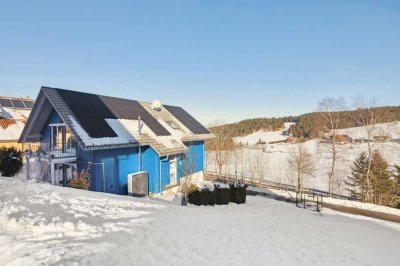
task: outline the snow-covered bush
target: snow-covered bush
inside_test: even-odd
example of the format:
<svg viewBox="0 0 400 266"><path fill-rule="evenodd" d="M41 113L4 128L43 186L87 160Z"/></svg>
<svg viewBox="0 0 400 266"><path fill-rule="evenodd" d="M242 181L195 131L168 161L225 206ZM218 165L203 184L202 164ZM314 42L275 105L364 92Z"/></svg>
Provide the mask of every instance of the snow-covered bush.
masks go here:
<svg viewBox="0 0 400 266"><path fill-rule="evenodd" d="M216 183L206 182L208 183L196 184L191 184L189 188L188 199L190 203L198 206L203 205L222 205L229 204L229 202L234 202L238 204L245 203L246 201L246 191L247 185L239 183L230 184L220 183Z"/></svg>
<svg viewBox="0 0 400 266"><path fill-rule="evenodd" d="M215 205L215 201L214 186L212 183L207 183L203 184L191 184L189 187L189 191L188 195L189 203L199 206L202 205Z"/></svg>
<svg viewBox="0 0 400 266"><path fill-rule="evenodd" d="M218 205L224 205L229 204L230 200L230 188L229 184L223 183L215 183L215 203Z"/></svg>
<svg viewBox="0 0 400 266"><path fill-rule="evenodd" d="M13 177L14 176L21 170L23 165L22 152L13 147L7 148L2 147L4 148L0 148L0 171L1 175L9 177Z"/></svg>
<svg viewBox="0 0 400 266"><path fill-rule="evenodd" d="M232 183L234 184L230 184L230 202L235 202L233 203L241 204L246 202L246 193L247 185L242 183Z"/></svg>

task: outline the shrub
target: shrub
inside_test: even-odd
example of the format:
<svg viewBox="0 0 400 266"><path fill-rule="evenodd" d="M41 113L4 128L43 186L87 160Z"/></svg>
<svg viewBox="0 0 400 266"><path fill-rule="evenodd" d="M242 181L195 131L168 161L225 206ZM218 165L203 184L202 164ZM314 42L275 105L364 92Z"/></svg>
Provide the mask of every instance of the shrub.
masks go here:
<svg viewBox="0 0 400 266"><path fill-rule="evenodd" d="M16 175L22 168L23 164L22 152L13 147L9 147L11 148L0 148L0 171L3 176L12 177Z"/></svg>
<svg viewBox="0 0 400 266"><path fill-rule="evenodd" d="M238 204L246 203L246 193L247 185L240 183L229 184L219 183L214 184L210 183L199 185L192 184L189 186L188 197L188 202L197 206L204 205L222 205L229 204L229 202L234 202Z"/></svg>
<svg viewBox="0 0 400 266"><path fill-rule="evenodd" d="M242 183L232 183L234 184L230 184L230 202L235 202L233 203L241 204L246 202L246 193L247 185Z"/></svg>
<svg viewBox="0 0 400 266"><path fill-rule="evenodd" d="M215 200L214 185L209 184L199 185L192 184L189 186L188 197L189 203L199 206L204 205L215 205Z"/></svg>
<svg viewBox="0 0 400 266"><path fill-rule="evenodd" d="M214 188L211 189L207 187L200 192L204 195L203 198L204 201L203 202L204 205L211 205L211 206L215 205L215 192Z"/></svg>
<svg viewBox="0 0 400 266"><path fill-rule="evenodd" d="M216 183L215 186L215 203L218 205L224 205L229 204L230 200L230 187L228 184L220 183Z"/></svg>
<svg viewBox="0 0 400 266"><path fill-rule="evenodd" d="M189 203L193 204L198 206L203 205L204 200L203 193L200 192L198 188L195 184L191 184L189 187L188 192L188 199Z"/></svg>
<svg viewBox="0 0 400 266"><path fill-rule="evenodd" d="M73 177L70 181L69 184L70 187L79 189L83 189L88 190L90 186L90 175L88 170L82 170L82 171L78 173L77 171L74 172Z"/></svg>

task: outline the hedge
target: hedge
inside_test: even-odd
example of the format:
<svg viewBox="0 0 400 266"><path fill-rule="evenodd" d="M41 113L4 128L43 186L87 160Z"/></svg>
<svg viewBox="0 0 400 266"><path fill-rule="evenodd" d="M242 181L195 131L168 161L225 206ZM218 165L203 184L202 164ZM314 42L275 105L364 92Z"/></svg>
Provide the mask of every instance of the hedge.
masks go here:
<svg viewBox="0 0 400 266"><path fill-rule="evenodd" d="M188 196L188 202L195 205L199 206L204 205L225 205L230 203L228 202L233 202L239 204L246 203L246 190L247 186L243 184L238 183L232 184L217 183L215 184L208 184L198 185L192 184L189 189Z"/></svg>
<svg viewBox="0 0 400 266"><path fill-rule="evenodd" d="M215 201L217 205L224 205L229 204L230 200L230 186L227 184L220 183L216 183L215 186Z"/></svg>
<svg viewBox="0 0 400 266"><path fill-rule="evenodd" d="M238 183L233 183L235 184L230 184L230 202L233 202L238 204L242 204L246 202L246 192L247 186L246 184Z"/></svg>

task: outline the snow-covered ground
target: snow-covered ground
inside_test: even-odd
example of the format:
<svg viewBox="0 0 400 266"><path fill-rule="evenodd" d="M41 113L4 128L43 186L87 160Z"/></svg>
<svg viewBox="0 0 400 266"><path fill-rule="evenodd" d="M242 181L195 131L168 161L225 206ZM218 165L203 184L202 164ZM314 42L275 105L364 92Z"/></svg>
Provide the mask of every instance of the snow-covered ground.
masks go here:
<svg viewBox="0 0 400 266"><path fill-rule="evenodd" d="M389 214L396 215L400 217L400 209L374 204L356 201L343 199L339 199L328 197L324 197L323 200L324 203L328 203L340 206L347 207L364 210L368 210L370 211ZM276 197L276 196L283 197L288 199L292 198L292 199L296 198L296 193L291 191L280 190L274 189L254 187L249 186L248 189L249 190Z"/></svg>
<svg viewBox="0 0 400 266"><path fill-rule="evenodd" d="M238 152L236 157L232 154L223 168L223 172L229 174L235 174L235 164L238 176L244 175L258 179L257 169L262 166L258 165L261 161L263 165L265 179L272 181L294 185L296 184L296 179L294 174L288 166L288 158L292 152L296 152L298 144L292 143L278 143L276 144L267 144L260 147L253 145L246 146ZM312 177L306 178L305 183L306 187L328 191L328 174L330 165L329 160L330 156L329 145L322 143L319 139L314 139L306 142L302 144L315 160L316 164L316 169ZM350 166L362 151L367 151L367 143L349 143L338 145L338 158L336 170L336 179L334 182L334 192L343 195L348 195L344 182L351 173ZM400 163L400 142L388 141L386 142L377 142L373 143L373 149L380 150L391 167ZM381 124L377 126L375 131L376 135L383 134L383 132L395 139L400 138L400 122ZM355 138L363 138L365 134L365 130L363 127L344 129L340 132ZM217 167L215 163L213 152L209 152L207 162L207 169L210 171L216 171ZM262 132L265 134L275 132ZM267 142L271 139L266 139Z"/></svg>
<svg viewBox="0 0 400 266"><path fill-rule="evenodd" d="M371 126L370 127L370 131L372 136L386 136L392 139L396 139L400 138L400 122L391 122L389 123L384 123ZM353 127L351 128L341 129L337 132L340 134L344 134L348 135L354 139L360 139L367 138L367 132L364 127Z"/></svg>
<svg viewBox="0 0 400 266"><path fill-rule="evenodd" d="M249 145L249 146L257 144L260 140L267 143L286 140L289 136L282 134L286 131L288 131L291 125L295 124L296 123L287 122L289 123L284 123L284 128L280 130L274 131L265 131L267 132L260 131L241 137L235 137L234 140L235 143L245 145Z"/></svg>
<svg viewBox="0 0 400 266"><path fill-rule="evenodd" d="M45 264L102 265L399 265L400 226L396 224L357 217L340 215L331 211L322 214L297 208L292 204L262 197L248 197L248 202L243 205L230 204L226 206L200 207L191 206L183 207L165 201L147 198L141 199L72 189L0 177L0 265L41 265Z"/></svg>

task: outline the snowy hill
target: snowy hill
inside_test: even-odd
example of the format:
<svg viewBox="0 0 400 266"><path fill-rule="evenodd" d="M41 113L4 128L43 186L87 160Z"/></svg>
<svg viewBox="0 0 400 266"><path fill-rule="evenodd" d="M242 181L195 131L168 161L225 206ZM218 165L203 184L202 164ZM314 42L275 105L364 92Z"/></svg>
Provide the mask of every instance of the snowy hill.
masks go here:
<svg viewBox="0 0 400 266"><path fill-rule="evenodd" d="M46 264L89 265L280 265L397 265L400 258L398 251L400 244L400 225L375 220L349 217L330 213L318 213L297 208L292 204L261 197L248 197L247 204L209 207L183 207L159 200L142 199L91 192L42 184L21 181L9 178L0 178L0 265L41 265Z"/></svg>
<svg viewBox="0 0 400 266"><path fill-rule="evenodd" d="M284 123L284 128L276 131L259 131L249 135L241 137L236 137L234 138L234 142L239 144L240 143L244 145L249 145L247 146L255 145L260 140L263 142L267 143L286 140L289 137L286 135L284 135L284 132L288 131L291 125L295 124L296 123L287 122L289 123Z"/></svg>
<svg viewBox="0 0 400 266"><path fill-rule="evenodd" d="M399 139L400 137L400 122L392 122L390 123L386 123L378 124L372 127L371 128L371 132L372 136L386 136L390 138L391 139ZM353 127L351 128L342 129L338 130L339 135L340 134L344 134L348 135L354 139L359 139L368 138L367 133L365 129L365 127Z"/></svg>
<svg viewBox="0 0 400 266"><path fill-rule="evenodd" d="M249 145L239 151L238 173L239 177L242 171L246 177L252 177L257 178L256 168L265 167L264 175L266 180L293 185L297 182L294 174L288 166L288 160L290 153L296 151L296 143L283 143L267 144L262 147L255 147L259 137L263 136L262 140L268 142L284 139L287 137L282 135L282 131L274 132L258 132L240 138L236 138L235 143L239 140L245 145L245 141L249 141ZM314 139L305 142L302 144L315 160L317 167L313 176L305 180L305 187L328 191L328 185L329 159L331 155L329 152L329 146L323 143L322 139ZM336 179L334 183L334 192L338 194L349 195L344 182L351 173L350 166L352 163L362 151L367 151L367 143L348 143L338 145L338 160L336 170ZM392 140L399 140L400 136L400 122L379 124L374 127L373 136L380 136L384 134L391 137L387 142L373 142L372 147L380 151L391 167L395 165L400 165L400 144ZM362 139L366 137L366 131L364 127L357 127L339 130L339 134L346 134L355 139L359 138ZM223 168L224 173L235 175L235 163L234 156L230 156L228 161ZM212 152L209 152L207 162L207 169L210 171L216 171L217 167ZM264 166L259 166L260 158L262 158Z"/></svg>

